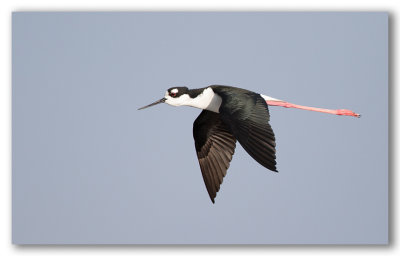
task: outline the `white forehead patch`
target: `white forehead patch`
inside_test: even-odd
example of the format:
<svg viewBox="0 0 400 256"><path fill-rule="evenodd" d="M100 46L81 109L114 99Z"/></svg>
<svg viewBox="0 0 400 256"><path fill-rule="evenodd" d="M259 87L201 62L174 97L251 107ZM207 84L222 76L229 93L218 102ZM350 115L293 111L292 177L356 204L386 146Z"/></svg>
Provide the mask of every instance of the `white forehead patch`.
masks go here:
<svg viewBox="0 0 400 256"><path fill-rule="evenodd" d="M171 90L171 93L178 93L178 89L176 88L175 88Z"/></svg>

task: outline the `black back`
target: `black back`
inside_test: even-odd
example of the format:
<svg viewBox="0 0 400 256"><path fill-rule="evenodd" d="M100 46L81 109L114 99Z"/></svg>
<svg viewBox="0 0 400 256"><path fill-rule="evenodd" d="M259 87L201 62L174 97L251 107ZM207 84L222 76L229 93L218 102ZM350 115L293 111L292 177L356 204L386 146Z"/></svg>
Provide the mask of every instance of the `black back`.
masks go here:
<svg viewBox="0 0 400 256"><path fill-rule="evenodd" d="M233 134L250 156L262 165L272 171L277 171L276 166L276 153L275 146L276 146L274 133L269 123L270 117L267 103L259 94L243 89L234 87L213 85L212 88L222 99L222 103L220 109L219 108L221 120L229 127Z"/></svg>
<svg viewBox="0 0 400 256"><path fill-rule="evenodd" d="M272 171L276 171L275 137L269 122L270 118L267 104L263 98L258 94L244 89L226 86L212 85L211 88L223 99L219 111L221 113L215 113L204 109L194 122L193 129L193 133L196 151L205 184L209 195L213 203L228 168L234 152L237 139L249 155L259 163ZM190 90L197 94L202 92L205 88Z"/></svg>

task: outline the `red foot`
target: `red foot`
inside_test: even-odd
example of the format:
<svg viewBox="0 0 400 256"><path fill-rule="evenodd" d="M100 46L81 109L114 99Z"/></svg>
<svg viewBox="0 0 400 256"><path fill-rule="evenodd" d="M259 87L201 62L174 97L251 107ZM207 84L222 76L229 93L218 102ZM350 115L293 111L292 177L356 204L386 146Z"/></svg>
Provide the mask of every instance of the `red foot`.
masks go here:
<svg viewBox="0 0 400 256"><path fill-rule="evenodd" d="M342 115L353 116L358 118L362 116L361 115L350 110L344 109L338 109L340 110L335 110L337 111L336 115Z"/></svg>

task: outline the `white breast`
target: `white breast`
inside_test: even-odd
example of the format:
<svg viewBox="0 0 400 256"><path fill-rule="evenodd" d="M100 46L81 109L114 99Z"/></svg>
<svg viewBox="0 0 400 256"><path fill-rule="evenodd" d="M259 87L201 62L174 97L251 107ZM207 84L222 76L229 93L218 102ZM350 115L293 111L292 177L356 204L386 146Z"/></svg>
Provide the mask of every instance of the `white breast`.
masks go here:
<svg viewBox="0 0 400 256"><path fill-rule="evenodd" d="M202 94L198 95L196 98L188 100L185 104L185 105L207 110L219 113L219 109L222 102L222 101L221 97L214 93L212 89L208 88L204 90Z"/></svg>

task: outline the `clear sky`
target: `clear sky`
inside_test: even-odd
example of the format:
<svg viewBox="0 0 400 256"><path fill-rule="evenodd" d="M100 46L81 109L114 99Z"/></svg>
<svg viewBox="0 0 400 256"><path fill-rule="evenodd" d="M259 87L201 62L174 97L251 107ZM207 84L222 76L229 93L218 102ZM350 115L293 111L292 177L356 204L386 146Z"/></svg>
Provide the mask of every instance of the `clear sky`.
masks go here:
<svg viewBox="0 0 400 256"><path fill-rule="evenodd" d="M289 244L310 243L387 243L388 234L388 13L228 13L84 13L21 13L13 13L12 29L13 133L13 243L196 243ZM222 84L240 87L298 104L329 108L347 108L363 115L360 119L277 107L270 107L271 124L276 136L278 174L269 171L254 161L239 144L214 205L209 199L197 161L192 134L192 125L200 110L188 107L174 108L165 104L141 111L136 109L162 97L166 89L173 86L203 87L211 84Z"/></svg>

